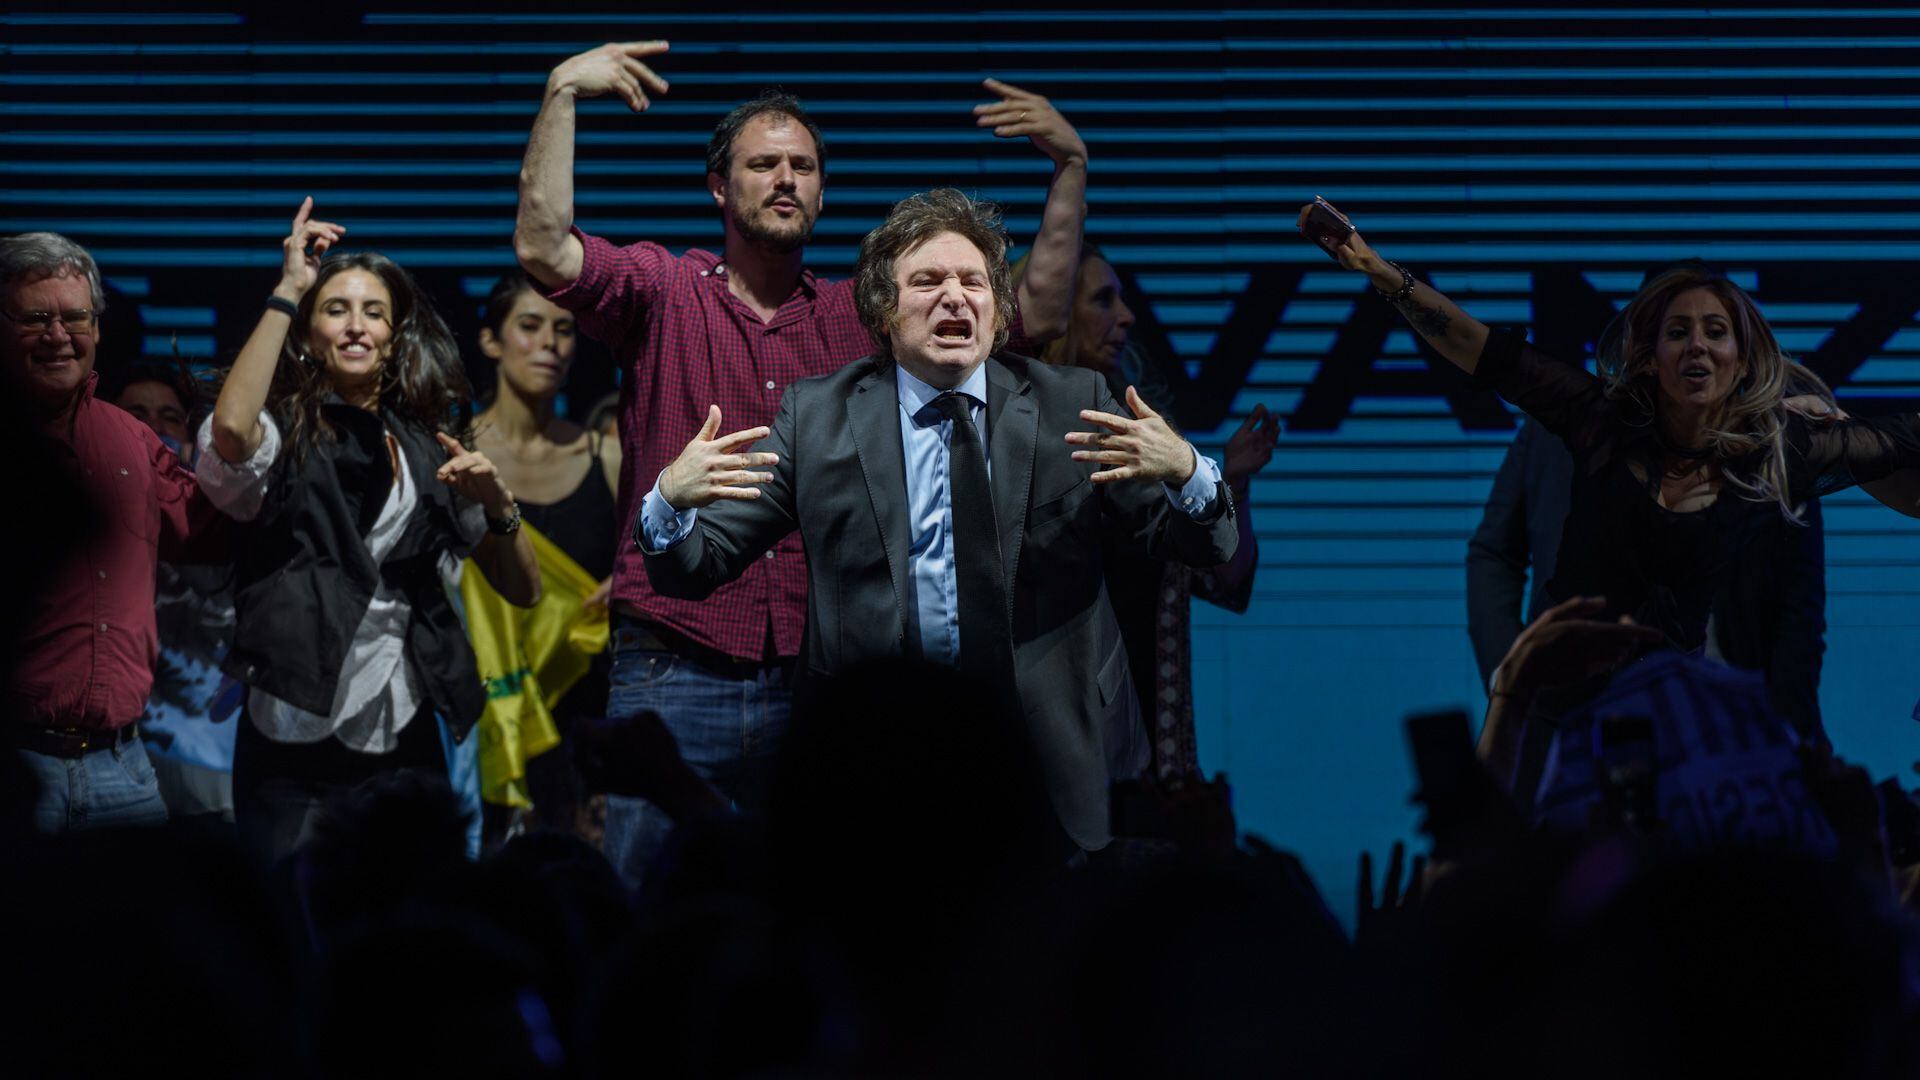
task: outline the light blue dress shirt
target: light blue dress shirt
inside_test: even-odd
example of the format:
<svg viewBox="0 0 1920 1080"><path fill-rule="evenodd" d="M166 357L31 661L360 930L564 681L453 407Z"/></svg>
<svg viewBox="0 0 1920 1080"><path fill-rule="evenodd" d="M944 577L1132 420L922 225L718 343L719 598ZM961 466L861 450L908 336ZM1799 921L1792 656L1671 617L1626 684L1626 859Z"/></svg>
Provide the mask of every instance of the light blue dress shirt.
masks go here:
<svg viewBox="0 0 1920 1080"><path fill-rule="evenodd" d="M908 556L909 607L924 657L955 665L959 655L957 568L953 552L953 526L950 493L950 421L928 405L942 392L895 365L901 435L905 462L910 542ZM674 511L659 493L658 479L641 506L641 524L648 549L661 552L690 536L698 510ZM1163 483L1168 499L1195 519L1213 503L1220 480L1219 465L1193 451L1197 467L1181 489ZM989 423L985 422L987 383L984 363L956 389L970 399L971 418L979 430L983 454L987 452ZM1058 451L1070 451L1063 442Z"/></svg>

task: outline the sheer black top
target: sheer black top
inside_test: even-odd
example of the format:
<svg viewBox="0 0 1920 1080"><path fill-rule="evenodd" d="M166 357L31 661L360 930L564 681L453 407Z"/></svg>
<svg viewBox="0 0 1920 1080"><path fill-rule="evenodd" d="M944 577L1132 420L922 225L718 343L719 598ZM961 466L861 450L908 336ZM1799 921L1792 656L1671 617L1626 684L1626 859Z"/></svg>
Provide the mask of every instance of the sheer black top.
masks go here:
<svg viewBox="0 0 1920 1080"><path fill-rule="evenodd" d="M1657 500L1664 458L1652 417L1632 403L1607 399L1599 377L1540 352L1516 335L1493 331L1472 376L1563 439L1576 460L1570 502L1555 574L1545 587L1556 602L1575 596L1606 596L1610 615L1631 614L1637 622L1660 629L1673 647L1689 652L1703 645L1710 606L1734 556L1781 512L1777 502L1752 500L1728 483L1709 506L1693 512L1674 512ZM1920 415L1814 422L1790 412L1786 416L1788 496L1794 504L1920 464ZM1752 460L1734 466L1753 470Z"/></svg>

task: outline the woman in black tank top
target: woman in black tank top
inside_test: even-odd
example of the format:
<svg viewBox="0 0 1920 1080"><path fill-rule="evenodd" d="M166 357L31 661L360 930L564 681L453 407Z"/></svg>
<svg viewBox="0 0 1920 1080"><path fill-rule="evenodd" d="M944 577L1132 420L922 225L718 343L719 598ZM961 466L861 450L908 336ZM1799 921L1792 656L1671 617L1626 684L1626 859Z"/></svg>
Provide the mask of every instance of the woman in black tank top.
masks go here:
<svg viewBox="0 0 1920 1080"><path fill-rule="evenodd" d="M556 404L574 357L576 341L573 315L544 299L529 278L515 272L497 282L486 303L479 338L481 352L496 363L495 397L474 422L474 447L487 453L517 496L523 518L602 584L588 603L605 603L619 535L614 494L621 463L620 443L556 416ZM557 749L529 760L527 782L536 807L522 824L577 832L597 841L598 829L571 762L571 730L576 720L605 712L608 662L604 654L553 710L563 741ZM487 805L488 841L497 842L512 824L507 808Z"/></svg>

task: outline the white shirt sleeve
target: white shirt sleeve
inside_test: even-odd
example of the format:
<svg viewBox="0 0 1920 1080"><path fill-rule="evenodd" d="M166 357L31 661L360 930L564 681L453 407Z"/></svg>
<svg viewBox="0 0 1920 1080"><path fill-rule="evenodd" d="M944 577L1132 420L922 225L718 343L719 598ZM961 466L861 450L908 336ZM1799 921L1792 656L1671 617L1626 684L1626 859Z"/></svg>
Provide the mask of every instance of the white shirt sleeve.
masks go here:
<svg viewBox="0 0 1920 1080"><path fill-rule="evenodd" d="M237 464L226 462L213 447L211 414L201 425L196 441L195 469L200 489L219 510L235 520L250 521L258 515L267 491L271 468L281 450L282 436L269 412L263 410L258 418L264 435L250 459Z"/></svg>

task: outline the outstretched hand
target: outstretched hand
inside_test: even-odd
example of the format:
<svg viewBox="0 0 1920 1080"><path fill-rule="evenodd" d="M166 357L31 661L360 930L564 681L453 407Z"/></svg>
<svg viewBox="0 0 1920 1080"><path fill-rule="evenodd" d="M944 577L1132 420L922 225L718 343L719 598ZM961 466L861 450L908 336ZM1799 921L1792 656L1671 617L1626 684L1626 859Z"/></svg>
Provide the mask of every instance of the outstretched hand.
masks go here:
<svg viewBox="0 0 1920 1080"><path fill-rule="evenodd" d="M621 98L635 114L644 111L652 104L647 92L662 96L668 92L669 84L640 60L667 52L670 46L666 40L607 43L570 58L553 69L548 81L549 92L562 90L569 91L577 98L592 98L611 93Z"/></svg>
<svg viewBox="0 0 1920 1080"><path fill-rule="evenodd" d="M1108 429L1104 432L1067 432L1064 439L1070 444L1093 448L1073 452L1071 459L1105 466L1089 478L1097 484L1128 480L1160 481L1178 487L1191 478L1198 464L1194 451L1169 422L1149 408L1134 387L1127 388L1127 404L1136 416L1132 418L1095 410L1082 410L1079 418Z"/></svg>
<svg viewBox="0 0 1920 1080"><path fill-rule="evenodd" d="M749 470L778 464L778 455L770 452L746 452L748 446L770 434L770 429L763 426L718 436L722 413L717 405L711 405L706 422L677 458L661 473L658 482L661 495L676 512L703 507L722 499L756 499L761 495L757 486L769 482L773 474Z"/></svg>
<svg viewBox="0 0 1920 1080"><path fill-rule="evenodd" d="M497 468L484 453L466 448L457 440L443 432L438 432L435 437L447 454L449 459L436 471L436 479L468 499L481 505L489 516L497 520L503 520L511 516L514 504L513 496L502 481Z"/></svg>
<svg viewBox="0 0 1920 1080"><path fill-rule="evenodd" d="M1086 145L1072 125L1046 98L989 77L983 83L986 89L1000 97L999 101L975 106L976 126L992 129L996 137L1007 138L1026 137L1059 166L1074 158L1084 162L1087 157Z"/></svg>
<svg viewBox="0 0 1920 1080"><path fill-rule="evenodd" d="M282 279L275 292L287 299L297 302L315 283L322 260L328 249L344 237L345 227L334 223L310 219L314 200L309 196L304 199L293 219L290 235L283 241Z"/></svg>

